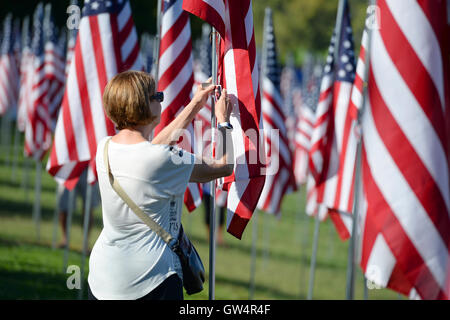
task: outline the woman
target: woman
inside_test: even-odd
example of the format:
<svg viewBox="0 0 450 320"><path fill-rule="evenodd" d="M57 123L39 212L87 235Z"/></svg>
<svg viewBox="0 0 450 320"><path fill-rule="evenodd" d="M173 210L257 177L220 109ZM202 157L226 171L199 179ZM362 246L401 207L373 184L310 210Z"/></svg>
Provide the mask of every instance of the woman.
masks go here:
<svg viewBox="0 0 450 320"><path fill-rule="evenodd" d="M204 182L230 175L233 170L229 120L231 109L225 89L216 104L215 112L223 139L218 139L218 150L224 151L220 159L196 159L194 155L174 146L178 138L179 132L190 124L197 113L204 105L214 89L214 84L204 88L200 85L192 100L171 123L167 126L150 142L148 138L160 121L161 111L162 93L156 93L154 79L146 72L128 71L119 74L110 80L104 91L103 102L107 116L113 121L119 131L115 136L103 139L98 145L96 162L102 205L104 227L92 250L89 266L89 299L162 299L183 300L182 273L178 257L123 201L111 187L106 171L103 158L105 143L109 138L108 156L111 172L134 202L175 238L178 236L184 195L188 182Z"/></svg>

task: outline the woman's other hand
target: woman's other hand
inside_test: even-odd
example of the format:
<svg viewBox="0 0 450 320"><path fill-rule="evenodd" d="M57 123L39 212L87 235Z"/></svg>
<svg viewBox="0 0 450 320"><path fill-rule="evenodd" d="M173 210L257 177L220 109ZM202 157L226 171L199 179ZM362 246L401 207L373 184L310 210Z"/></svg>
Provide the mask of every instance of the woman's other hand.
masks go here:
<svg viewBox="0 0 450 320"><path fill-rule="evenodd" d="M223 89L220 97L215 106L215 112L216 118L218 123L227 122L229 122L230 116L232 109L232 104L230 103L230 99L227 94L227 90Z"/></svg>
<svg viewBox="0 0 450 320"><path fill-rule="evenodd" d="M193 104L194 103L198 110L202 108L205 104L210 94L214 89L215 87L212 83L212 78L210 78L204 83L209 83L210 85L204 88L201 83L199 84L192 100Z"/></svg>

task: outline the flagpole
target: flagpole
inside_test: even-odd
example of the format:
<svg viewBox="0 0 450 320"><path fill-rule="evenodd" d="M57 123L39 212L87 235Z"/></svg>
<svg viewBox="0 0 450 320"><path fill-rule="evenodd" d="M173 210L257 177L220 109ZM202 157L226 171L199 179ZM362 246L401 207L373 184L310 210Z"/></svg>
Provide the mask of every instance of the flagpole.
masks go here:
<svg viewBox="0 0 450 320"><path fill-rule="evenodd" d="M210 226L209 239L210 243L209 250L209 300L215 300L215 266L216 244L216 237L215 233L216 225L216 180L210 181L210 193L211 197L210 216ZM217 83L217 66L216 43L217 32L213 26L211 30L212 34L212 73L212 82L215 86ZM215 99L213 94L211 101L211 136L212 156L214 159L215 135L215 125L216 121L215 112Z"/></svg>
<svg viewBox="0 0 450 320"><path fill-rule="evenodd" d="M84 278L85 262L87 253L88 243L88 236L89 232L92 202L92 196L93 186L86 180L86 189L84 213L83 236L83 242L81 262L81 279L80 283L81 287L78 293L78 299L81 300L83 296L84 288Z"/></svg>
<svg viewBox="0 0 450 320"><path fill-rule="evenodd" d="M313 243L313 250L311 259L310 270L309 284L308 289L307 300L312 300L313 295L314 283L315 276L316 260L318 248L319 229L320 227L320 216L319 218L320 212L318 208L315 218L314 236Z"/></svg>
<svg viewBox="0 0 450 320"><path fill-rule="evenodd" d="M252 217L252 239L251 254L250 271L249 296L249 300L254 300L255 284L255 280L256 258L256 254L257 252L256 245L258 237L258 221L259 211L257 210Z"/></svg>
<svg viewBox="0 0 450 320"><path fill-rule="evenodd" d="M36 160L35 181L35 195L34 193L35 198L32 217L36 227L36 234L37 240L39 243L40 239L40 232L41 210L41 194L42 180L41 182L42 174L42 164L40 160Z"/></svg>
<svg viewBox="0 0 450 320"><path fill-rule="evenodd" d="M74 189L69 191L68 209L66 223L66 244L64 253L63 264L63 271L65 274L67 269L69 256L70 242L70 238L72 219L74 209L75 205L75 198L76 192L75 187Z"/></svg>
<svg viewBox="0 0 450 320"><path fill-rule="evenodd" d="M358 140L357 148L356 163L354 186L354 196L352 220L352 232L349 245L347 273L346 300L350 300L354 299L355 258L358 244L358 231L357 227L359 215L359 200L361 189L361 167L362 137L360 136ZM365 68L363 78L363 101L361 109L358 113L357 125L359 126L362 113L365 105L367 94L367 82L370 63L370 49L372 32L371 28L367 28L368 38L367 47L365 53ZM369 5L376 5L376 0L369 0ZM365 291L365 297L366 295L366 289Z"/></svg>
<svg viewBox="0 0 450 320"><path fill-rule="evenodd" d="M14 182L17 180L17 167L19 148L20 132L16 122L14 136L13 155L12 165L11 174L11 181Z"/></svg>
<svg viewBox="0 0 450 320"><path fill-rule="evenodd" d="M55 192L55 202L56 202L54 211L53 226L52 244L52 248L56 250L57 244L56 245L57 240L58 222L59 212L59 206L61 194L59 191L59 184L57 184Z"/></svg>
<svg viewBox="0 0 450 320"><path fill-rule="evenodd" d="M152 66L153 69L154 67L154 75L155 85L156 91L158 86L159 68L159 56L161 37L161 18L162 0L158 0L157 5L157 30L156 35L154 41L155 41L153 58L154 60Z"/></svg>

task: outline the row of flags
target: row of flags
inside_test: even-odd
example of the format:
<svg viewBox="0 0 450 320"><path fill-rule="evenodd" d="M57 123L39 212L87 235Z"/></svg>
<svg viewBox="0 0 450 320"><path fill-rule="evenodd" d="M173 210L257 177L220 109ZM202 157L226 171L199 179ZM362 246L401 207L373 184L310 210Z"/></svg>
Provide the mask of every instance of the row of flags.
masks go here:
<svg viewBox="0 0 450 320"><path fill-rule="evenodd" d="M227 209L227 231L239 239L256 208L278 215L283 196L303 184L307 187L306 213L324 218L330 217L343 240L352 236L352 213L357 209L360 216L358 228L361 267L369 280L407 295L424 299L448 299L450 290L449 269L450 222L449 159L450 138L448 66L449 43L446 0L378 0L381 28L364 32L358 63L355 58L349 6L345 0L342 22L333 34L321 81L314 67L304 73L303 88L293 84L289 89L283 88L276 54L273 24L268 11L264 31L264 50L260 69L256 50L251 1L205 0L164 0L161 9L161 50L156 54L146 40L143 60L129 4L126 0L85 0L78 35L71 34L68 49L64 44L64 36L57 36L48 10L39 4L32 19L34 33L29 36L26 18L23 23L19 60L11 17L6 19L1 49L0 68L6 69L15 63L19 91L9 88L11 81L2 81L4 72L0 73L0 111L5 110L17 99L19 124L25 129L27 154L41 160L49 149L53 127L54 134L47 171L68 188L74 187L82 171L89 167L89 181L95 181L95 154L98 140L115 133L115 128L102 109L101 97L107 81L119 72L130 69L153 71L158 68L158 90L165 92L160 128L167 125L190 100L193 88L210 76L209 30L205 29L201 63L193 61L189 13L194 14L216 29L221 38L217 42L218 76L215 80L228 90L233 106L232 117L235 164L233 174L217 184L217 192ZM191 140L184 139L179 145L191 152L210 151L212 146L200 139L211 125L211 108L208 104L197 116L202 128L190 127ZM185 203L190 211L201 203L202 187L191 183L185 193ZM62 98L60 110L54 126L54 103ZM151 57L159 54L159 64L153 67ZM358 158L361 163L361 172L357 175ZM361 157L356 156L361 143Z"/></svg>
<svg viewBox="0 0 450 320"><path fill-rule="evenodd" d="M377 2L380 25L364 31L359 59L355 67L348 2L344 1L343 22L332 38L320 88L320 94L311 135L309 155L308 204L321 219L330 216L343 240L349 238L353 229L357 231L360 264L367 279L382 287L388 287L411 298L426 299L450 299L450 234L449 230L450 220L449 154L450 136L449 40L446 1L409 1L379 0ZM356 209L360 217L355 229L352 225L352 214ZM362 172L355 178L358 158ZM361 144L361 156L357 158L359 140ZM336 44L339 49L334 56Z"/></svg>

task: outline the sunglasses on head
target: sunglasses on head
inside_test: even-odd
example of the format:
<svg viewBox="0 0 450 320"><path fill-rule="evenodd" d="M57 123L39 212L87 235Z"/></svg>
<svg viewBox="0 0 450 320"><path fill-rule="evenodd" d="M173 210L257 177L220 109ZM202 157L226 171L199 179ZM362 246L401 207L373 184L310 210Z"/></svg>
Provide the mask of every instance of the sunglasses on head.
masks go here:
<svg viewBox="0 0 450 320"><path fill-rule="evenodd" d="M163 102L164 98L164 96L163 92L157 92L152 96L149 98L155 100L159 102Z"/></svg>

